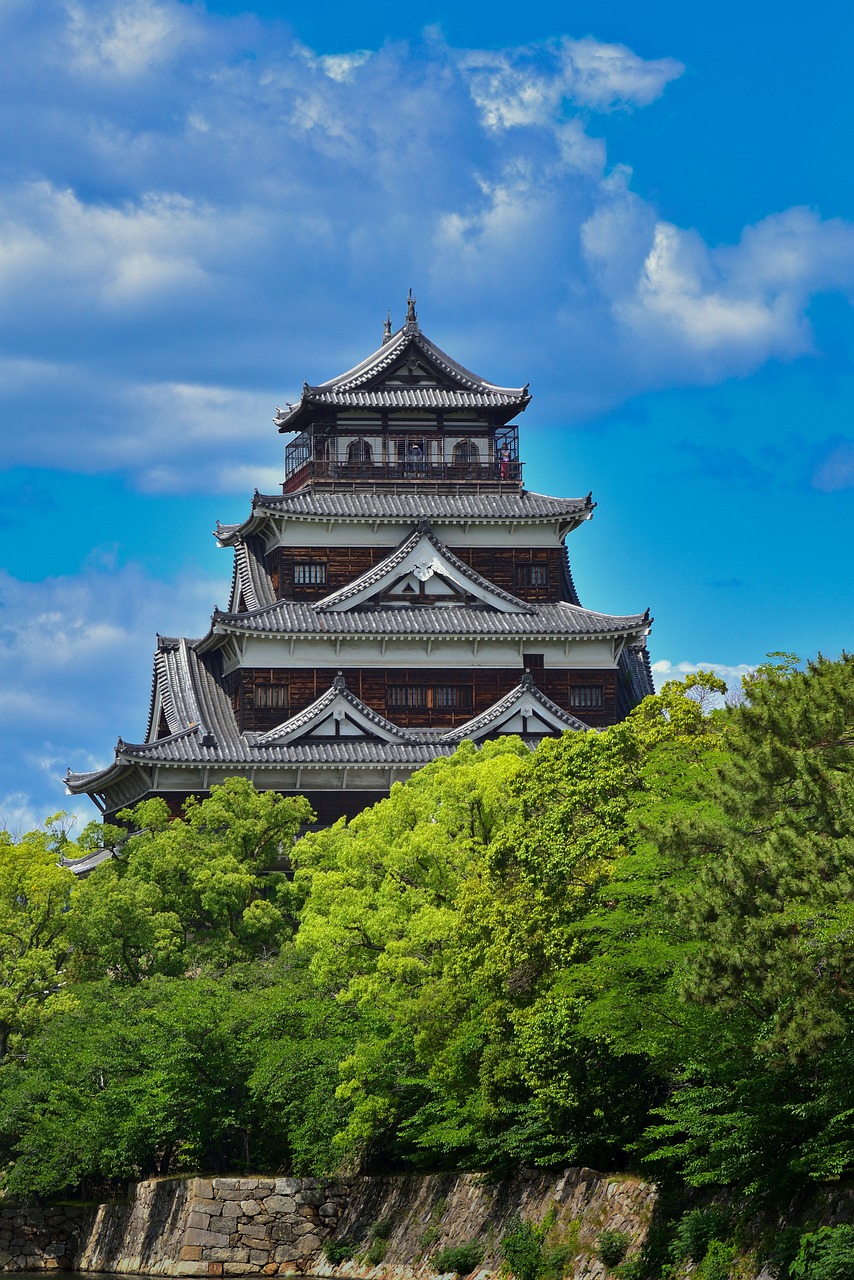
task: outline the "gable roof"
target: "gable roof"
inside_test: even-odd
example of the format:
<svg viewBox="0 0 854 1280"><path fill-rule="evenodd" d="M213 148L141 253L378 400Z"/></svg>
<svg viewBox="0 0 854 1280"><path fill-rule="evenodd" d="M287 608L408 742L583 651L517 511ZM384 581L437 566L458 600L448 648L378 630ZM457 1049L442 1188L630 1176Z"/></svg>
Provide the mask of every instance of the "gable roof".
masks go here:
<svg viewBox="0 0 854 1280"><path fill-rule="evenodd" d="M457 557L435 536L429 523L420 521L415 530L387 557L344 587L319 600L314 607L321 613L363 606L395 582L410 574L425 583L433 576L437 576L463 591L474 595L483 603L502 612L533 614L533 607L493 584ZM441 599L436 599L436 605L441 605Z"/></svg>
<svg viewBox="0 0 854 1280"><path fill-rule="evenodd" d="M378 349L353 368L316 386L304 383L300 403L278 411L275 420L280 432L297 431L316 407L391 408L427 407L436 409L481 408L493 410L505 421L526 407L530 399L527 386L515 388L496 386L458 363L422 333L415 319L410 319ZM414 376L411 387L394 380L394 375L407 360L419 363L426 376Z"/></svg>
<svg viewBox="0 0 854 1280"><path fill-rule="evenodd" d="M388 742L405 743L414 741L405 731L374 711L348 689L340 671L330 688L308 707L272 730L254 738L254 747L313 739L344 739L354 736L352 729L366 737ZM328 732L333 721L338 727L338 731ZM346 732L349 725L352 732Z"/></svg>
<svg viewBox="0 0 854 1280"><path fill-rule="evenodd" d="M458 743L466 739L477 741L491 734L518 734L522 736L544 736L571 730L585 732L591 730L589 726L557 705L535 686L531 673L526 670L519 684L485 711L471 720L443 734L440 741L447 743Z"/></svg>

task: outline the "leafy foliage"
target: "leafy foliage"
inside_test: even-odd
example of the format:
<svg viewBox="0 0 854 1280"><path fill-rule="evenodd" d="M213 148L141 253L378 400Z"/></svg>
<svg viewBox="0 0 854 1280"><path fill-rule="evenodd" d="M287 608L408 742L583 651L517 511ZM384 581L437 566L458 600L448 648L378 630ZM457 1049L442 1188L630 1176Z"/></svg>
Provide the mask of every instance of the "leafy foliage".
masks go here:
<svg viewBox="0 0 854 1280"><path fill-rule="evenodd" d="M784 654L749 678L741 706L710 710L722 684L707 672L669 683L611 730L546 740L533 752L509 737L435 761L354 820L298 839L311 809L234 778L172 822L162 802L148 801L130 812L115 855L79 884L56 861L63 838L55 826L0 845L0 1139L10 1190L49 1193L153 1171L266 1167L313 1175L351 1169L488 1168L575 1163L612 1168L641 1163L662 1179L786 1200L812 1182L854 1171L852 1051L854 1028L854 658L799 666ZM732 1268L727 1224L698 1209L678 1223L673 1258L692 1261L709 1280ZM544 1224L517 1223L504 1239L505 1264L522 1280L558 1274L566 1261ZM369 1247L379 1259L386 1237L377 1229ZM609 1264L629 1276L634 1258Z"/></svg>
<svg viewBox="0 0 854 1280"><path fill-rule="evenodd" d="M433 1269L440 1274L451 1273L462 1276L468 1275L475 1270L483 1260L484 1252L483 1246L477 1240L462 1245L448 1246L435 1254L432 1261Z"/></svg>

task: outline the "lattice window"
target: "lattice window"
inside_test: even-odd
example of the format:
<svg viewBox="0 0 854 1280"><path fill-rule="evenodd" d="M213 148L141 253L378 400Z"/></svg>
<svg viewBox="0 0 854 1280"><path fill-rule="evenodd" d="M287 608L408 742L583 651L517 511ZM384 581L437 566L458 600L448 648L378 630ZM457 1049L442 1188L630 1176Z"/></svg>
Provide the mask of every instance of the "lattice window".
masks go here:
<svg viewBox="0 0 854 1280"><path fill-rule="evenodd" d="M442 710L469 709L471 705L471 689L466 686L434 686L401 685L397 686L387 686L387 708L401 710L420 710L431 709Z"/></svg>
<svg viewBox="0 0 854 1280"><path fill-rule="evenodd" d="M318 560L294 561L294 586L314 585L312 586L325 585L327 581L327 562Z"/></svg>
<svg viewBox="0 0 854 1280"><path fill-rule="evenodd" d="M573 686L570 690L570 706L574 708L590 709L601 708L603 704L603 690L601 684L591 686Z"/></svg>
<svg viewBox="0 0 854 1280"><path fill-rule="evenodd" d="M271 709L280 710L287 709L289 705L289 689L287 685L279 684L257 683L254 687L253 694L254 706L259 709Z"/></svg>
<svg viewBox="0 0 854 1280"><path fill-rule="evenodd" d="M549 563L530 563L515 565L515 580L518 587L538 587L547 588L549 584Z"/></svg>

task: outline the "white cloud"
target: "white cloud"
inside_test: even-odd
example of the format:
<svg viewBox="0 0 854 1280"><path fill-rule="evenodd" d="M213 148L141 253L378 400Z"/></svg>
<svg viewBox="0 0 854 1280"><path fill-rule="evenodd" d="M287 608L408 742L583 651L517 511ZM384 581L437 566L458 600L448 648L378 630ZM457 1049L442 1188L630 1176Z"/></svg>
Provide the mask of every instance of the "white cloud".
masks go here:
<svg viewBox="0 0 854 1280"><path fill-rule="evenodd" d="M663 683L669 680L680 680L699 671L710 671L726 682L730 690L741 690L741 680L755 671L755 665L745 663L735 664L728 664L711 661L694 663L685 661L675 663L665 658L652 663L652 670L656 686L659 690Z"/></svg>
<svg viewBox="0 0 854 1280"><path fill-rule="evenodd" d="M284 26L220 17L176 0L46 0L36 16L28 6L0 9L0 38L19 53L0 87L0 140L11 158L0 178L0 371L0 411L9 463L126 471L148 490L221 487L273 466L280 449L270 420L275 404L297 396L300 379L319 381L357 362L378 339L386 305L398 320L407 287L416 286L426 329L487 376L543 383L557 370L574 370L560 404L562 421L577 420L654 387L718 380L811 349L808 305L817 291L853 288L854 227L791 209L748 227L734 246L708 245L698 232L672 224L632 189L631 169L608 158L600 113L649 105L682 73L673 58L643 59L622 45L568 37L501 51L452 49L433 31L421 41L320 56L289 37Z"/></svg>
<svg viewBox="0 0 854 1280"><path fill-rule="evenodd" d="M171 4L159 4L152 0L123 0L120 5L87 0L85 5L67 2L68 33L75 63L85 74L106 73L123 77L138 76L176 56L191 30L191 10Z"/></svg>

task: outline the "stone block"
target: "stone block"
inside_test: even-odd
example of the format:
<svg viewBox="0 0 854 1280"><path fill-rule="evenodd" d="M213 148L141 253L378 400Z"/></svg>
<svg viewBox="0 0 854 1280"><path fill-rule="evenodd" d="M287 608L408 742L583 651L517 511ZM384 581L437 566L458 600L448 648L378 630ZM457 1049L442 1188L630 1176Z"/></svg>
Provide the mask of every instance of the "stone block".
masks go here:
<svg viewBox="0 0 854 1280"><path fill-rule="evenodd" d="M195 1228L188 1228L184 1235L184 1243L188 1245L197 1245L215 1247L226 1247L229 1243L229 1236L225 1233Z"/></svg>
<svg viewBox="0 0 854 1280"><path fill-rule="evenodd" d="M316 1235L310 1234L301 1237L299 1241L300 1250L304 1253L313 1253L320 1250L321 1246L321 1239Z"/></svg>
<svg viewBox="0 0 854 1280"><path fill-rule="evenodd" d="M198 1178L194 1180L194 1194L196 1198L212 1199L214 1194L212 1180L206 1179Z"/></svg>
<svg viewBox="0 0 854 1280"><path fill-rule="evenodd" d="M265 1266L269 1261L270 1257L270 1249L250 1249L250 1261L254 1263L258 1263Z"/></svg>
<svg viewBox="0 0 854 1280"><path fill-rule="evenodd" d="M245 1263L224 1263L224 1274L240 1276L248 1274L259 1274L261 1270L259 1264Z"/></svg>
<svg viewBox="0 0 854 1280"><path fill-rule="evenodd" d="M240 1207L244 1215L251 1217L258 1215L261 1211L261 1206L255 1199L249 1199L240 1202Z"/></svg>
<svg viewBox="0 0 854 1280"><path fill-rule="evenodd" d="M208 1275L218 1277L223 1275L223 1271L224 1263L211 1261L207 1263L208 1271Z"/></svg>
<svg viewBox="0 0 854 1280"><path fill-rule="evenodd" d="M302 1190L297 1197L298 1203L311 1206L320 1206L326 1201L327 1197L325 1193L315 1190Z"/></svg>
<svg viewBox="0 0 854 1280"><path fill-rule="evenodd" d="M210 1215L194 1209L189 1214L187 1220L187 1226L191 1228L209 1229L210 1223Z"/></svg>
<svg viewBox="0 0 854 1280"><path fill-rule="evenodd" d="M216 1198L224 1202L233 1201L238 1202L246 1197L246 1188L240 1186L232 1187L223 1187L219 1185L215 1186Z"/></svg>
<svg viewBox="0 0 854 1280"><path fill-rule="evenodd" d="M242 1216L242 1209L239 1201L226 1201L221 1203L221 1215L223 1219L231 1218L236 1219Z"/></svg>
<svg viewBox="0 0 854 1280"><path fill-rule="evenodd" d="M275 1275L278 1271L278 1265L274 1262L267 1263L262 1269L264 1275Z"/></svg>
<svg viewBox="0 0 854 1280"><path fill-rule="evenodd" d="M178 1261L174 1266L174 1274L179 1277L185 1277L202 1276L208 1274L208 1263L201 1261Z"/></svg>
<svg viewBox="0 0 854 1280"><path fill-rule="evenodd" d="M223 1202L209 1197L195 1196L191 1202L191 1208L193 1211L204 1212L211 1216L215 1216L221 1214L223 1207Z"/></svg>
<svg viewBox="0 0 854 1280"><path fill-rule="evenodd" d="M249 1222L240 1224L237 1229L241 1236L252 1239L266 1239L268 1235L267 1229L264 1225L253 1222Z"/></svg>
<svg viewBox="0 0 854 1280"><path fill-rule="evenodd" d="M292 1245L282 1245L275 1249L273 1256L276 1263L290 1263L294 1261L298 1255L297 1249Z"/></svg>
<svg viewBox="0 0 854 1280"><path fill-rule="evenodd" d="M185 1261L200 1261L202 1258L202 1247L197 1245L184 1245L181 1250L180 1256L180 1260Z"/></svg>
<svg viewBox="0 0 854 1280"><path fill-rule="evenodd" d="M275 1179L275 1193L282 1195L293 1195L300 1187L300 1180L293 1177L282 1177Z"/></svg>
<svg viewBox="0 0 854 1280"><path fill-rule="evenodd" d="M317 1219L318 1215L318 1210L312 1206L302 1205L304 1206L299 1207L297 1212L300 1217L313 1221Z"/></svg>
<svg viewBox="0 0 854 1280"><path fill-rule="evenodd" d="M245 1262L249 1260L249 1249L244 1247L236 1246L230 1246L226 1248L212 1248L206 1251L206 1255L210 1260L226 1262Z"/></svg>
<svg viewBox="0 0 854 1280"><path fill-rule="evenodd" d="M319 1208L319 1217L329 1219L338 1217L340 1213L340 1209L337 1205L326 1203Z"/></svg>
<svg viewBox="0 0 854 1280"><path fill-rule="evenodd" d="M267 1197L265 1204L266 1208L269 1213L277 1213L292 1214L296 1212L296 1201L292 1196L277 1194Z"/></svg>
<svg viewBox="0 0 854 1280"><path fill-rule="evenodd" d="M270 1238L278 1243L289 1243L293 1240L295 1235L293 1223L286 1220L273 1221L269 1229Z"/></svg>

